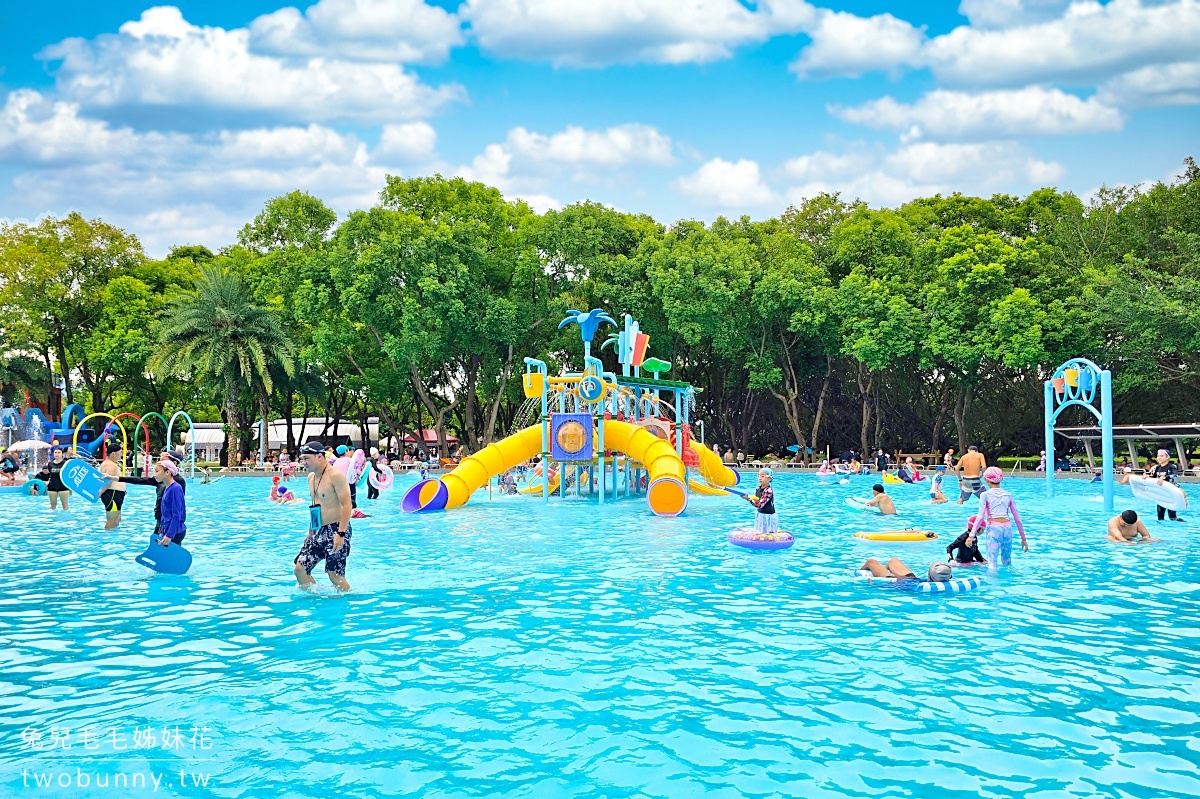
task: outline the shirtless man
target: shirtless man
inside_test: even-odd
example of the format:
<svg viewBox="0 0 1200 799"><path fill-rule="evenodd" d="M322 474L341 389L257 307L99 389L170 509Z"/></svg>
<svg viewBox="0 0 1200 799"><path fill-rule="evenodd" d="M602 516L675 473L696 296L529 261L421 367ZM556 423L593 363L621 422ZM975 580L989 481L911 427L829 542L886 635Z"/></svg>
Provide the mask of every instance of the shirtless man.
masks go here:
<svg viewBox="0 0 1200 799"><path fill-rule="evenodd" d="M956 504L962 505L966 499L972 496L979 496L985 490L980 477L987 466L985 458L975 445L971 445L966 454L959 459L956 470L959 474L960 486L960 496Z"/></svg>
<svg viewBox="0 0 1200 799"><path fill-rule="evenodd" d="M1106 540L1110 542L1131 544L1136 543L1147 543L1157 541L1149 533L1143 522L1139 520L1135 510L1126 510L1109 521Z"/></svg>
<svg viewBox="0 0 1200 799"><path fill-rule="evenodd" d="M874 494L873 498L866 503L868 507L878 507L881 515L896 515L896 510L895 505L889 496L885 492L883 484L875 484L872 489Z"/></svg>
<svg viewBox="0 0 1200 799"><path fill-rule="evenodd" d="M300 449L300 456L308 473L308 482L311 496L309 532L295 561L294 573L301 588L309 589L316 583L311 574L313 568L324 559L327 576L339 591L349 591L350 586L345 577L346 565L351 545L350 519L352 510L349 487L345 475L330 464L323 445L317 440L309 440Z"/></svg>
<svg viewBox="0 0 1200 799"><path fill-rule="evenodd" d="M110 479L101 493L100 498L106 514L106 520L105 529L114 529L119 526L121 519L121 511L126 494L127 486L121 480L122 473L123 452L119 446L115 446L107 452L106 456L99 466L99 471Z"/></svg>

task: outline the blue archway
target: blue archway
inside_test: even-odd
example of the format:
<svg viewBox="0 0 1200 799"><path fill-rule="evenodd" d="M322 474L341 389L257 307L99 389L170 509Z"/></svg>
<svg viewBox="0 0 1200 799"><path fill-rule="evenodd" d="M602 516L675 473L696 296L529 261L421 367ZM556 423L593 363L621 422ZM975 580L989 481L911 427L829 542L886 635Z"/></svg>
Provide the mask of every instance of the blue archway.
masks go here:
<svg viewBox="0 0 1200 799"><path fill-rule="evenodd" d="M1112 377L1110 371L1101 369L1092 361L1082 358L1074 358L1059 366L1044 385L1045 399L1045 444L1047 463L1046 473L1048 493L1053 497L1055 466L1055 423L1060 414L1069 407L1083 407L1097 419L1102 435L1102 480L1105 509L1111 513L1114 509L1114 457L1112 403ZM1096 408L1097 395L1100 404Z"/></svg>

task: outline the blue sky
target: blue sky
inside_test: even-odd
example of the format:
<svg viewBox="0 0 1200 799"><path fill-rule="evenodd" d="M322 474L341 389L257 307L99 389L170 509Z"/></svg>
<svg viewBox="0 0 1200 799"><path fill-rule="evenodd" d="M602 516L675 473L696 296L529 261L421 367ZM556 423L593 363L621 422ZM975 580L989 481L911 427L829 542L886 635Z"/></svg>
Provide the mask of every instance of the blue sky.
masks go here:
<svg viewBox="0 0 1200 799"><path fill-rule="evenodd" d="M25 219L77 210L135 231L155 256L180 243L227 244L268 198L296 188L316 193L341 214L371 204L386 175L457 174L486 181L542 210L588 198L664 220L746 214L763 219L819 191L836 191L883 206L938 192L1024 193L1046 184L1088 195L1101 185L1171 179L1200 140L1200 1L963 0L959 3L660 0L326 0L293 8L277 2L184 2L162 7L122 0L100 4L66 2L5 8L0 41L0 218Z"/></svg>

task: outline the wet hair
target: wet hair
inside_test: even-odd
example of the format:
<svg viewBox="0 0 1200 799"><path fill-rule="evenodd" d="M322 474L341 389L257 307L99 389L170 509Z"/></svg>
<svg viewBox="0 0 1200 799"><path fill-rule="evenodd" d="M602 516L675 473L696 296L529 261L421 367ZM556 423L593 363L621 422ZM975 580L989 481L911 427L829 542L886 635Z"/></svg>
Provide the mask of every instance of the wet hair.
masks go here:
<svg viewBox="0 0 1200 799"><path fill-rule="evenodd" d="M1127 524L1132 524L1138 521L1138 515L1133 509L1127 509L1120 514L1121 519Z"/></svg>
<svg viewBox="0 0 1200 799"><path fill-rule="evenodd" d="M978 451L978 447L975 445L971 445L967 448L971 451Z"/></svg>
<svg viewBox="0 0 1200 799"><path fill-rule="evenodd" d="M871 489L876 493L885 493L884 485L880 484L874 484Z"/></svg>

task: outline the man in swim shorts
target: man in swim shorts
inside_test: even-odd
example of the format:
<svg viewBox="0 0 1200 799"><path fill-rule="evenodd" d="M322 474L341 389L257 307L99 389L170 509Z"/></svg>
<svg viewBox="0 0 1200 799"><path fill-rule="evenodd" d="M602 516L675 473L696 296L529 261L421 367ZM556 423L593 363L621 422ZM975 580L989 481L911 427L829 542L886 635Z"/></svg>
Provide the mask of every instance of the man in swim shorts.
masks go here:
<svg viewBox="0 0 1200 799"><path fill-rule="evenodd" d="M311 574L313 568L324 559L327 576L339 591L347 591L351 588L344 575L351 544L350 520L352 511L349 487L345 475L328 461L323 445L316 439L306 442L300 449L301 459L307 471L311 498L309 532L299 553L294 560L294 572L300 588L309 589L316 583Z"/></svg>
<svg viewBox="0 0 1200 799"><path fill-rule="evenodd" d="M970 445L967 453L958 462L955 470L959 473L960 487L960 496L956 504L962 505L964 501L972 496L979 496L985 490L981 480L981 476L987 467L986 460L975 445Z"/></svg>
<svg viewBox="0 0 1200 799"><path fill-rule="evenodd" d="M99 471L110 479L105 488L99 496L106 513L106 520L105 529L114 529L119 526L121 519L121 511L126 494L127 487L121 480L121 468L124 454L120 447L115 446L106 453L104 460L99 464Z"/></svg>
<svg viewBox="0 0 1200 799"><path fill-rule="evenodd" d="M1140 521L1136 512L1132 510L1126 510L1109 521L1106 540L1110 542L1131 544L1136 543L1147 543L1157 541L1149 533L1143 522Z"/></svg>
<svg viewBox="0 0 1200 799"><path fill-rule="evenodd" d="M890 497L886 495L885 489L882 484L875 484L872 488L873 494L873 498L865 504L869 507L878 507L881 515L896 515L896 509L894 504Z"/></svg>

